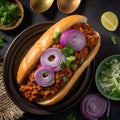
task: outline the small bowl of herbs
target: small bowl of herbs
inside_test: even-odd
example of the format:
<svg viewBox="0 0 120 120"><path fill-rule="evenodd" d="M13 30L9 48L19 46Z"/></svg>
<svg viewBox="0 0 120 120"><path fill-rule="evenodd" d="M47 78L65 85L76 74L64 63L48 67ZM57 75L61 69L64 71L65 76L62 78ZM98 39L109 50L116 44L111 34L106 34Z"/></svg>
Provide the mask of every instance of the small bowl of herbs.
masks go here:
<svg viewBox="0 0 120 120"><path fill-rule="evenodd" d="M111 100L120 100L120 55L112 55L108 57L103 60L98 66L96 71L95 78L96 85L100 93L105 97Z"/></svg>
<svg viewBox="0 0 120 120"><path fill-rule="evenodd" d="M24 15L24 10L22 5L19 0L0 0L0 29L3 30L11 30L19 26L21 23L23 19Z"/></svg>

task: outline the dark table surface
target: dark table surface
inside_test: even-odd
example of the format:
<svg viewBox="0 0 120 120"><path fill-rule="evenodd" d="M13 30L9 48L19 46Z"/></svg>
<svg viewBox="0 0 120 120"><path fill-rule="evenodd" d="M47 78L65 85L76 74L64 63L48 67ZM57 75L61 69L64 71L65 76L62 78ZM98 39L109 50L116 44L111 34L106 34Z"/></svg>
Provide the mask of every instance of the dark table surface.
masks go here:
<svg viewBox="0 0 120 120"><path fill-rule="evenodd" d="M115 13L118 17L119 20L120 18L120 4L119 0L82 0L81 4L77 10L73 13L71 14L80 14L84 15L88 17L88 22L94 29L100 33L101 37L101 47L95 59L95 66L96 68L101 61L102 60L108 56L115 54L119 54L120 52L120 35L119 26L118 29L116 31L112 32L108 31L101 25L100 18L102 14L103 13L107 11L111 11ZM36 13L30 9L29 0L20 0L23 5L25 13L24 19L21 25L15 29L13 30L8 31L4 31L0 30L0 35L3 35L5 38L5 44L3 48L0 48L0 58L2 58L3 60L4 55L6 52L9 46L16 36L22 32L24 30L30 26L36 24L49 21L57 21L62 18L66 16L68 15L66 15L61 13L58 9L56 5L56 0L55 1L51 8L47 11L41 14L37 13ZM55 119L61 120L65 120L65 119L69 114L73 114L76 118L76 120L87 120L81 115L80 110L80 100L79 102L70 108L65 111L58 114L50 115L44 115L46 116L40 115L34 115L29 113L25 113L23 117L20 119L25 120L57 120ZM120 102L116 101L110 101L110 106L111 104L110 111L110 115L108 119L106 116L105 114L100 120L118 120L120 117ZM88 93L96 93L101 94L97 91L93 78L93 82L91 85ZM112 35L116 37L117 41L117 45L113 45L113 44L110 38L111 38Z"/></svg>

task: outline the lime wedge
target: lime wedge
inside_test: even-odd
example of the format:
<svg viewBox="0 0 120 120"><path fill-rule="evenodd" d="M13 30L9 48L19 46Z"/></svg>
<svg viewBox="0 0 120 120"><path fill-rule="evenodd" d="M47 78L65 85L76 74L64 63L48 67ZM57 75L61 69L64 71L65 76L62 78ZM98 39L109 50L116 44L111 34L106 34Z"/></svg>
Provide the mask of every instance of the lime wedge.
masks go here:
<svg viewBox="0 0 120 120"><path fill-rule="evenodd" d="M117 29L118 25L118 18L113 12L107 11L108 12L104 12L101 17L101 22L104 27L108 30L111 31L115 31Z"/></svg>

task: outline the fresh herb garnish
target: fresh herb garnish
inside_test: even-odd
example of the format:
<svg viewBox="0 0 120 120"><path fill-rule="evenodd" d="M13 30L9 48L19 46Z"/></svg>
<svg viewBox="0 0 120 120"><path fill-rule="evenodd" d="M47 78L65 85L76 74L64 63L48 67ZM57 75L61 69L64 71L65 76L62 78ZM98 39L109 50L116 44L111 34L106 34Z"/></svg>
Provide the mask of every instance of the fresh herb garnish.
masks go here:
<svg viewBox="0 0 120 120"><path fill-rule="evenodd" d="M65 61L64 63L63 60L60 64L60 68L62 69L66 67Z"/></svg>
<svg viewBox="0 0 120 120"><path fill-rule="evenodd" d="M61 33L60 32L56 32L55 35L56 36L52 39L54 43L58 43L59 41L59 40Z"/></svg>
<svg viewBox="0 0 120 120"><path fill-rule="evenodd" d="M61 62L60 67L62 70L64 67L68 67L71 66L72 61L73 61L77 58L74 56L68 56L70 57L66 57L66 61L65 62Z"/></svg>
<svg viewBox="0 0 120 120"><path fill-rule="evenodd" d="M0 25L1 23L2 27L5 27L10 26L10 27L14 25L15 23L16 25L16 22L20 19L21 15L21 13L19 7L15 4L14 4L8 0L1 0L0 3Z"/></svg>
<svg viewBox="0 0 120 120"><path fill-rule="evenodd" d="M70 56L66 58L66 62L65 63L67 67L69 67L72 61L73 61L77 58L74 56Z"/></svg>
<svg viewBox="0 0 120 120"><path fill-rule="evenodd" d="M53 80L52 81L51 85L55 83L55 79Z"/></svg>
<svg viewBox="0 0 120 120"><path fill-rule="evenodd" d="M64 81L68 81L68 78L64 76L65 77L62 77L63 82Z"/></svg>
<svg viewBox="0 0 120 120"><path fill-rule="evenodd" d="M65 120L76 120L75 116L73 114L69 114L66 118Z"/></svg>
<svg viewBox="0 0 120 120"><path fill-rule="evenodd" d="M71 56L75 51L73 47L70 45L68 45L62 49L62 53L67 57Z"/></svg>
<svg viewBox="0 0 120 120"><path fill-rule="evenodd" d="M60 66L62 69L67 66L68 68L72 62L73 61L77 58L74 56L73 55L75 51L73 47L70 45L68 45L61 50L61 51L66 57L66 61L65 62L61 62L61 65Z"/></svg>
<svg viewBox="0 0 120 120"><path fill-rule="evenodd" d="M70 64L70 66L72 70L76 70L77 68L77 64Z"/></svg>
<svg viewBox="0 0 120 120"><path fill-rule="evenodd" d="M111 36L112 43L115 45L117 45L117 41L115 37L116 36Z"/></svg>
<svg viewBox="0 0 120 120"><path fill-rule="evenodd" d="M83 58L81 58L80 61L81 64L84 63L85 59Z"/></svg>
<svg viewBox="0 0 120 120"><path fill-rule="evenodd" d="M46 92L48 90L50 90L50 87L45 87Z"/></svg>
<svg viewBox="0 0 120 120"><path fill-rule="evenodd" d="M0 47L1 49L4 45L4 41L3 43L4 37L0 35Z"/></svg>

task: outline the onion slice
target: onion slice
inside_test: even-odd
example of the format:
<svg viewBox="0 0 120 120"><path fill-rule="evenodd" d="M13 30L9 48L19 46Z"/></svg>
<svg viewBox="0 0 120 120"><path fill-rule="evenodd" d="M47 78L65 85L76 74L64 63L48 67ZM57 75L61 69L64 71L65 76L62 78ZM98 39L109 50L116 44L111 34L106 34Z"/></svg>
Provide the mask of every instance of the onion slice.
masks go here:
<svg viewBox="0 0 120 120"><path fill-rule="evenodd" d="M80 108L82 114L87 118L91 120L95 120L103 116L107 109L107 100L105 100L102 96L95 94L91 94L86 96L85 96L80 105L82 106L80 106L81 110Z"/></svg>
<svg viewBox="0 0 120 120"><path fill-rule="evenodd" d="M61 62L66 60L65 56L62 54L60 49L56 48L47 48L49 49L45 50L43 54L41 55L40 60L42 66L46 66L50 67L55 71L60 71L61 69L60 68L60 64Z"/></svg>
<svg viewBox="0 0 120 120"><path fill-rule="evenodd" d="M64 47L69 44L70 45L76 50L74 51L79 51L83 49L85 47L86 43L86 39L84 34L78 30L74 29L72 29L64 31L60 37L60 44Z"/></svg>
<svg viewBox="0 0 120 120"><path fill-rule="evenodd" d="M48 67L42 67L38 68L35 72L34 77L37 84L43 87L47 87L47 86L51 85L51 84L54 79L54 74L53 70L52 70Z"/></svg>

